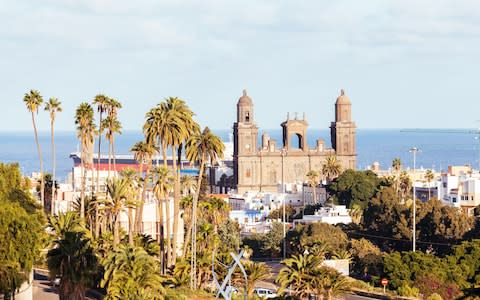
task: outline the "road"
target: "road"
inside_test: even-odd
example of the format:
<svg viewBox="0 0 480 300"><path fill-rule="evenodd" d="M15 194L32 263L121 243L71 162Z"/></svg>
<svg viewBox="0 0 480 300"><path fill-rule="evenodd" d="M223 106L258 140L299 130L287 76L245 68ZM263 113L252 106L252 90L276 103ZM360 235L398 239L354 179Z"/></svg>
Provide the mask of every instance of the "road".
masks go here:
<svg viewBox="0 0 480 300"><path fill-rule="evenodd" d="M33 299L36 300L57 300L59 299L58 292L56 287L52 287L48 279L48 275L43 275L39 273L35 272L34 274L33 289Z"/></svg>

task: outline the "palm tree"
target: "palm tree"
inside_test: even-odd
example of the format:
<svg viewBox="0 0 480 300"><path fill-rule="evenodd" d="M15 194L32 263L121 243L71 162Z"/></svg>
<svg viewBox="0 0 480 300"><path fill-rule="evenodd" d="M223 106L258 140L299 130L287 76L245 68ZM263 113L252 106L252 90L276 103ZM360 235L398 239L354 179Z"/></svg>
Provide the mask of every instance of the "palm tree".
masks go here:
<svg viewBox="0 0 480 300"><path fill-rule="evenodd" d="M49 226L50 231L54 234L56 239L59 240L64 238L67 232L84 232L85 228L82 223L77 213L73 211L69 211L65 213L61 213L57 216L53 215L49 217Z"/></svg>
<svg viewBox="0 0 480 300"><path fill-rule="evenodd" d="M182 195L185 196L195 193L196 189L196 180L194 176L186 175L182 175L180 179L181 185Z"/></svg>
<svg viewBox="0 0 480 300"><path fill-rule="evenodd" d="M97 194L99 191L99 173L101 157L101 142L103 134L104 129L102 125L103 119L103 114L107 111L107 107L109 98L106 96L102 94L97 94L99 95L96 95L93 101L93 105L97 105L97 110L99 114L98 135L98 143L97 164L96 184L96 188Z"/></svg>
<svg viewBox="0 0 480 300"><path fill-rule="evenodd" d="M183 209L183 218L185 225L186 231L183 248L183 257L186 257L188 248L188 246L191 240L192 228L192 222L191 224L192 217L191 212L192 214L192 207L193 197L191 194L184 197L183 197L180 204L182 209Z"/></svg>
<svg viewBox="0 0 480 300"><path fill-rule="evenodd" d="M145 176L143 182L141 199L135 214L135 218L136 222L135 227L135 232L138 233L142 230L143 208L145 201L148 184L148 182L152 161L153 156L158 152L158 148L154 144L150 143L146 140L135 143L130 150L134 155L135 160L140 164L139 171L141 177L143 173L143 165L146 164L146 169Z"/></svg>
<svg viewBox="0 0 480 300"><path fill-rule="evenodd" d="M315 288L315 293L322 298L326 297L327 300L332 300L334 296L336 296L344 293L350 291L351 285L352 285L351 280L334 269L329 267L321 267L314 271L315 276L313 276L312 281L313 285Z"/></svg>
<svg viewBox="0 0 480 300"><path fill-rule="evenodd" d="M105 120L106 129L108 130L106 136L109 140L109 142L111 149L111 154L113 158L113 167L116 173L116 160L115 153L114 134L121 134L121 124L118 120L117 116L118 114L118 110L123 107L120 102L113 98L108 98L107 103L107 112L108 116L107 117L108 121ZM110 159L109 161L109 170L110 168Z"/></svg>
<svg viewBox="0 0 480 300"><path fill-rule="evenodd" d="M158 268L158 264L153 257L148 254L142 247L134 247L122 244L113 252L106 259L103 264L105 268L104 278L101 283L101 287L106 287L107 293L106 299L162 299L166 292L162 284L165 280L159 275Z"/></svg>
<svg viewBox="0 0 480 300"><path fill-rule="evenodd" d="M247 294L248 298L252 298L255 286L259 281L264 281L270 279L271 275L271 269L266 263L260 262L255 262L247 260L243 262L245 272L247 275ZM238 285L245 285L245 280L244 276L240 272L236 272L235 276L235 280Z"/></svg>
<svg viewBox="0 0 480 300"><path fill-rule="evenodd" d="M23 100L31 114L32 121L34 132L35 141L37 148L39 158L40 168L40 176L41 180L40 195L41 205L44 206L44 186L43 165L43 161L41 147L38 139L37 126L36 128L35 116L38 112L39 107L43 104L43 98L37 90L30 90L30 92L25 94Z"/></svg>
<svg viewBox="0 0 480 300"><path fill-rule="evenodd" d="M432 170L431 169L427 169L425 174L425 178L428 184L428 189L429 193L428 198L430 201L431 195L430 183L434 178L435 176Z"/></svg>
<svg viewBox="0 0 480 300"><path fill-rule="evenodd" d="M48 111L50 113L51 129L51 136L52 158L52 180L54 184L52 186L51 209L51 214L54 215L54 207L55 189L55 185L56 163L55 151L54 134L54 124L57 112L62 112L61 102L57 98L51 97L45 106L45 111Z"/></svg>
<svg viewBox="0 0 480 300"><path fill-rule="evenodd" d="M109 116L103 120L102 123L102 127L106 129L107 130L105 135L109 142L108 161L109 166L107 178L109 179L110 177L111 165L111 158L113 158L113 164L114 174L116 174L116 164L115 153L114 138L116 133L121 134L121 129L122 127L120 122L117 118L116 116Z"/></svg>
<svg viewBox="0 0 480 300"><path fill-rule="evenodd" d="M395 189L398 195L400 186L399 181L399 177L401 169L401 162L400 158L397 157L392 160L392 167L395 173Z"/></svg>
<svg viewBox="0 0 480 300"><path fill-rule="evenodd" d="M309 185L313 190L313 204L315 204L317 203L316 190L320 180L320 175L318 171L314 170L310 170L306 175L308 181L307 182ZM305 207L305 202L304 205Z"/></svg>
<svg viewBox="0 0 480 300"><path fill-rule="evenodd" d="M200 167L197 182L197 187L200 187L203 175L207 161L210 161L213 165L217 158L223 157L224 145L219 137L212 133L208 127L204 128L203 132L194 134L190 136L186 143L186 155L188 160L192 162L199 162ZM191 287L196 289L197 285L196 278L196 232L197 206L199 195L198 191L193 195L192 208L192 261L191 259L192 265L191 270L192 274L191 279L192 277Z"/></svg>
<svg viewBox="0 0 480 300"><path fill-rule="evenodd" d="M173 230L172 243L173 253L169 265L175 262L176 258L178 239L178 231L180 215L180 175L177 169L177 162L176 155L182 144L184 144L190 135L200 131L199 126L193 119L194 114L186 104L185 101L175 97L170 97L165 100L165 109L168 114L173 115L177 122L174 124L170 124L170 129L173 134L168 140L172 151L172 165L174 177L174 209Z"/></svg>
<svg viewBox="0 0 480 300"><path fill-rule="evenodd" d="M84 201L86 184L86 168L92 163L92 159L90 151L93 151L94 135L95 131L94 118L94 114L93 109L88 103L84 102L77 107L75 119L75 123L77 126L77 135L80 140L81 148L81 166L82 172L81 197L81 203L80 214L83 219L85 215Z"/></svg>
<svg viewBox="0 0 480 300"><path fill-rule="evenodd" d="M167 159L167 151L168 147L172 147L172 157L174 172L176 172L176 161L174 156L176 152L174 148L186 137L188 133L185 124L183 115L178 111L172 109L167 102L162 102L148 112L146 122L144 126L144 131L149 142L160 140L164 167L168 168ZM176 224L178 231L178 225L176 216L174 211L174 228ZM170 211L169 207L170 203L166 202L167 215ZM168 265L174 262L169 255ZM176 205L175 196L174 194L174 210ZM177 236L174 231L175 242ZM176 180L176 175L174 173L175 178Z"/></svg>
<svg viewBox="0 0 480 300"><path fill-rule="evenodd" d="M81 232L73 232L67 231L62 239L55 241L55 247L48 251L47 257L48 267L51 277L61 276L61 281L59 289L59 297L61 300L65 299L84 299L87 286L92 283L97 271L97 259L90 244L90 240L85 237L85 233Z"/></svg>
<svg viewBox="0 0 480 300"><path fill-rule="evenodd" d="M305 298L314 292L316 286L313 281L315 275L315 271L320 267L322 260L317 256L310 254L301 254L297 256L295 254L290 258L283 260L282 263L285 267L281 269L277 277L276 282L280 284L280 293L282 293L288 288L292 291L294 296L301 298Z"/></svg>
<svg viewBox="0 0 480 300"><path fill-rule="evenodd" d="M172 187L173 176L172 176L167 168L163 166L155 167L153 170L155 177L154 193L157 199L157 206L159 222L159 240L161 249L162 263L162 273L164 269L164 263L167 262L171 252L170 241L170 232L169 207L170 206L166 205L166 215L165 220L163 217L163 207L162 203L164 202L168 203L170 201L169 197L169 193ZM166 239L167 248L165 252L163 243L165 234L164 235L163 226L164 220L166 221L166 232L167 230Z"/></svg>
<svg viewBox="0 0 480 300"><path fill-rule="evenodd" d="M137 209L138 205L137 193L138 185L137 179L137 175L134 169L130 168L124 168L120 173L121 178L126 180L129 188L129 196L127 197L127 201L125 201L125 205L128 210L128 240L130 245L132 246L134 245L133 234L133 209Z"/></svg>
<svg viewBox="0 0 480 300"><path fill-rule="evenodd" d="M334 155L328 155L326 159L325 163L322 168L322 172L325 177L326 177L328 182L330 182L341 173L342 169L341 165L336 156Z"/></svg>
<svg viewBox="0 0 480 300"><path fill-rule="evenodd" d="M114 178L107 181L107 193L108 197L106 205L113 219L114 227L113 233L114 237L113 244L114 248L119 243L120 239L119 235L120 219L120 213L124 210L125 204L129 199L130 193L130 188L128 180L124 178L118 179Z"/></svg>

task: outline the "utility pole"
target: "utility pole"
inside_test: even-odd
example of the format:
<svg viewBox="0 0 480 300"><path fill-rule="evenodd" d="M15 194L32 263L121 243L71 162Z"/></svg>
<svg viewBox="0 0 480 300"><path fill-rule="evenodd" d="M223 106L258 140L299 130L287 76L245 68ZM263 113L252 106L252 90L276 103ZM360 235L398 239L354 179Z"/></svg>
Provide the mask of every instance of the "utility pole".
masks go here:
<svg viewBox="0 0 480 300"><path fill-rule="evenodd" d="M409 150L409 152L413 153L413 230L412 247L414 253L416 250L416 194L415 179L416 159L416 153L420 151L421 150L416 147L414 147Z"/></svg>

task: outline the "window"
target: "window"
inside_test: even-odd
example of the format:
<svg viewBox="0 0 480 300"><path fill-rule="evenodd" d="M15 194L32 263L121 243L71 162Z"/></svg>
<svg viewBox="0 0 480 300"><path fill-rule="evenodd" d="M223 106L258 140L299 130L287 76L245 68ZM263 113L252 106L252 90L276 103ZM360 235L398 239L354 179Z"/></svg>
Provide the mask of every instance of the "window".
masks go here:
<svg viewBox="0 0 480 300"><path fill-rule="evenodd" d="M249 114L248 110L245 114L245 121L248 122L249 122L250 117Z"/></svg>
<svg viewBox="0 0 480 300"><path fill-rule="evenodd" d="M247 217L245 218L244 219L244 223L248 223L248 217Z"/></svg>
<svg viewBox="0 0 480 300"><path fill-rule="evenodd" d="M453 197L452 200L453 203L456 203L457 202L457 198L455 197Z"/></svg>

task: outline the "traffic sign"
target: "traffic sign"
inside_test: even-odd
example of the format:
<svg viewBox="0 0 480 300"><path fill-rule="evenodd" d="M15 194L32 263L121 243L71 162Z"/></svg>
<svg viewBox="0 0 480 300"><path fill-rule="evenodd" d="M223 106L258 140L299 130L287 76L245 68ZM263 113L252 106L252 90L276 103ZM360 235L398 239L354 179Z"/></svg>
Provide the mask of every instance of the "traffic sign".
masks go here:
<svg viewBox="0 0 480 300"><path fill-rule="evenodd" d="M388 283L389 282L388 279L384 278L381 280L381 284L384 286L386 286Z"/></svg>

